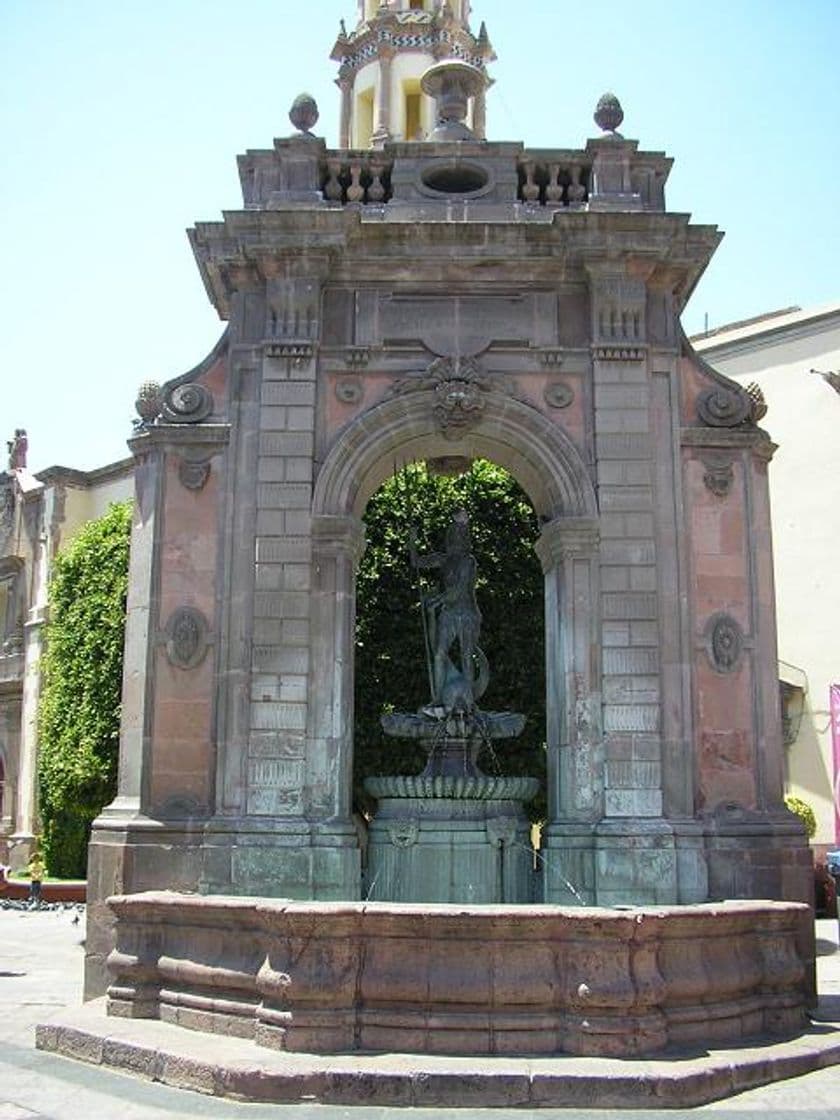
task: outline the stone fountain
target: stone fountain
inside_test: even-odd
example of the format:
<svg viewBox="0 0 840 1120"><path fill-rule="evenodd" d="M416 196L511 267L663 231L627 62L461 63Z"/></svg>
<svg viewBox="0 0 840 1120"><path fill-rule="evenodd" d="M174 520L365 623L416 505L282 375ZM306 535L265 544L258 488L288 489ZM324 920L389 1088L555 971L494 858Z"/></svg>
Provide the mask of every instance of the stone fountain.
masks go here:
<svg viewBox="0 0 840 1120"><path fill-rule="evenodd" d="M410 555L414 571L437 570L440 574L440 590L420 593L431 701L415 713L396 712L382 715L383 730L390 736L418 740L426 751L427 763L420 775L370 777L364 788L380 802L369 831L368 898L379 900L437 902L526 902L533 898L532 850L529 839L529 823L522 804L535 796L539 785L535 778L489 776L478 767L478 756L495 741L516 738L524 727L524 717L517 713L483 711L477 706L490 680L488 661L479 645L481 616L475 597L476 563L471 551L468 515L462 510L455 513L446 535L444 551L419 557L414 529L410 539Z"/></svg>

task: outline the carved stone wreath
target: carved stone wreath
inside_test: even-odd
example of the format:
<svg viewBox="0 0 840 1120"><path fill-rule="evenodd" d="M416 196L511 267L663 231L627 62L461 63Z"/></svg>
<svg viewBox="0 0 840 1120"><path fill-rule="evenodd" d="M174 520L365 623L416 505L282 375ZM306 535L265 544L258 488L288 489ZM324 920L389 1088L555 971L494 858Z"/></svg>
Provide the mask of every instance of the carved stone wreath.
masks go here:
<svg viewBox="0 0 840 1120"><path fill-rule="evenodd" d="M718 673L725 674L733 672L740 662L744 644L744 634L738 622L727 613L719 613L710 618L705 629L705 634L707 655L712 666Z"/></svg>
<svg viewBox="0 0 840 1120"><path fill-rule="evenodd" d="M184 669L191 669L196 667L204 660L209 644L209 625L203 613L196 608L184 606L175 610L167 622L165 629L165 646L168 659L174 666Z"/></svg>
<svg viewBox="0 0 840 1120"><path fill-rule="evenodd" d="M698 395L696 404L697 414L702 423L712 427L736 427L751 417L752 403L746 393L721 387L706 389Z"/></svg>
<svg viewBox="0 0 840 1120"><path fill-rule="evenodd" d="M361 399L363 394L362 383L356 378L346 378L337 382L335 386L335 395L338 400L345 404L357 404Z"/></svg>
<svg viewBox="0 0 840 1120"><path fill-rule="evenodd" d="M437 426L445 438L454 439L473 426L480 420L485 404L485 396L492 387L492 380L481 368L474 358L445 357L435 359L426 370L410 374L396 381L391 388L392 394L397 395L430 389L434 394L433 415Z"/></svg>
<svg viewBox="0 0 840 1120"><path fill-rule="evenodd" d="M558 381L547 384L544 390L544 398L546 402L550 407L560 409L568 407L574 399L574 390L565 382Z"/></svg>
<svg viewBox="0 0 840 1120"><path fill-rule="evenodd" d="M199 423L208 417L213 409L213 397L205 387L195 383L186 383L170 389L165 395L162 408L162 416L168 423Z"/></svg>

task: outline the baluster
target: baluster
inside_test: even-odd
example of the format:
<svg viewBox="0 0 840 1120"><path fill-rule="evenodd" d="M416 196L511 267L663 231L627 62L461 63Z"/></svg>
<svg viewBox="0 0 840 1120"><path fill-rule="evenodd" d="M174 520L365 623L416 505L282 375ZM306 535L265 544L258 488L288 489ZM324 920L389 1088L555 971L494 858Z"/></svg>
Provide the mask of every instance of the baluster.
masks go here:
<svg viewBox="0 0 840 1120"><path fill-rule="evenodd" d="M533 160L526 160L523 165L525 172L526 180L522 188L523 199L530 203L539 200L540 189L534 180L535 166Z"/></svg>
<svg viewBox="0 0 840 1120"><path fill-rule="evenodd" d="M563 185L559 180L560 173L561 169L560 164L549 164L549 181L546 190L546 203L562 204L563 195Z"/></svg>
<svg viewBox="0 0 840 1120"><path fill-rule="evenodd" d="M362 172L362 166L361 161L357 160L350 163L350 168L351 182L347 189L347 201L351 203L361 203L364 198L365 190L360 181Z"/></svg>
<svg viewBox="0 0 840 1120"><path fill-rule="evenodd" d="M343 192L339 178L341 166L340 160L335 158L328 158L327 162L328 178L323 190L324 198L329 201L341 201Z"/></svg>
<svg viewBox="0 0 840 1120"><path fill-rule="evenodd" d="M576 207L583 204L586 194L586 188L580 183L581 167L577 164L573 164L570 169L571 181L567 193L568 203L570 207Z"/></svg>
<svg viewBox="0 0 840 1120"><path fill-rule="evenodd" d="M384 170L384 166L376 161L371 161L370 168L370 173L372 180L367 193L368 202L374 204L383 202L385 195L385 189L381 182L381 177Z"/></svg>

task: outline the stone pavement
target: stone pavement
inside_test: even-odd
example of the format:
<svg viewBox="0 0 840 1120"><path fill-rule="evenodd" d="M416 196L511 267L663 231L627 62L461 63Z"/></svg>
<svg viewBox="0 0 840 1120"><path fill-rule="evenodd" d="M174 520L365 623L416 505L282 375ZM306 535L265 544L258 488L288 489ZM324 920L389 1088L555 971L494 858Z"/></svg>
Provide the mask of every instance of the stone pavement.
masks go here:
<svg viewBox="0 0 840 1120"><path fill-rule="evenodd" d="M220 1120L365 1120L416 1120L453 1115L459 1120L504 1120L537 1114L541 1120L599 1120L615 1116L615 1110L566 1108L534 1111L519 1109L453 1109L445 1105L407 1110L365 1106L355 1107L308 1104L245 1104L176 1089L38 1051L34 1047L34 1025L59 1017L64 1008L78 1006L81 996L83 921L73 925L74 911L21 912L0 910L0 1065L0 1120L86 1120L117 1117L121 1120L163 1120L167 1118L216 1118ZM695 1109L639 1110L631 1113L634 1119L677 1118L708 1112L721 1119L746 1120L770 1112L797 1120L834 1120L840 1107L840 1067L832 1067ZM817 922L821 1012L826 1019L840 1020L840 954L837 921Z"/></svg>

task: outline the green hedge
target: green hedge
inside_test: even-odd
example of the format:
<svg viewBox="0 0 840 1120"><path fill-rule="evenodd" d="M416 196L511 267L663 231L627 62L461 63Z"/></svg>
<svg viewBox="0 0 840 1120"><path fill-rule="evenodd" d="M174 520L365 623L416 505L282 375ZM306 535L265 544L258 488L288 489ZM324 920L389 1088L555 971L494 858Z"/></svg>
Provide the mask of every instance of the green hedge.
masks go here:
<svg viewBox="0 0 840 1120"><path fill-rule="evenodd" d="M39 711L38 779L42 836L41 849L51 876L85 877L87 848L92 820L115 795L116 781L131 510L131 503L113 504L103 517L86 525L65 552L55 558L48 596L49 616L42 669L44 681Z"/></svg>
<svg viewBox="0 0 840 1120"><path fill-rule="evenodd" d="M545 817L545 746L544 588L540 565L532 545L538 534L537 518L526 495L507 472L485 461L476 461L469 472L456 478L431 477L421 463L407 468L408 479L390 479L369 502L365 517L368 544L358 573L355 682L354 808L370 813L375 804L362 788L365 776L419 773L426 759L418 744L385 736L380 727L380 714L386 710L415 711L430 699L416 581L408 559L407 531L412 522L419 528L418 550L422 553L441 550L452 512L463 506L470 514L473 549L478 565L477 598L483 619L480 644L489 658L491 681L480 707L487 710L523 712L527 718L525 731L518 739L498 741L493 755L479 758L484 772L535 776L541 780L541 792L528 809L535 821Z"/></svg>

